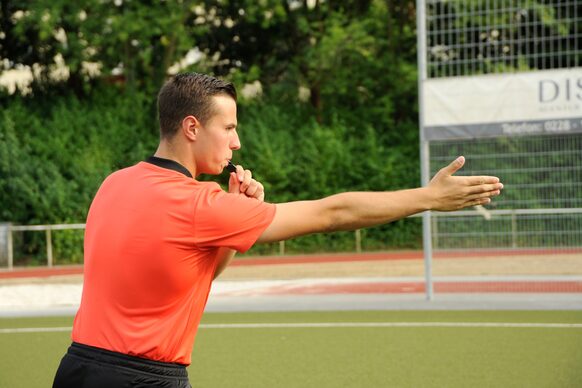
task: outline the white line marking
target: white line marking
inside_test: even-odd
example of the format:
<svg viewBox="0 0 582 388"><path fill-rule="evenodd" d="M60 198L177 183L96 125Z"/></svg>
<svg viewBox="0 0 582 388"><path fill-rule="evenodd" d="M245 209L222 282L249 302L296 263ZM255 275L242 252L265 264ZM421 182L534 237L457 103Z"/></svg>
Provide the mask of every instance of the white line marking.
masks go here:
<svg viewBox="0 0 582 388"><path fill-rule="evenodd" d="M201 324L199 328L214 329L247 328L332 328L337 327L342 328L379 327L448 327L452 328L457 327L475 327L479 328L494 327L525 328L582 328L582 324L546 323L506 323L452 322L330 322L328 323L250 323L228 324Z"/></svg>
<svg viewBox="0 0 582 388"><path fill-rule="evenodd" d="M574 323L570 324L564 323L531 323L461 322L331 322L327 323L243 323L221 324L201 324L199 329L246 329L269 328L365 328L402 327L419 328L423 327L432 328L436 327L453 328L465 327L472 328L567 328L582 329L582 324ZM39 328L12 328L0 329L0 334L27 333L62 332L72 331L71 327L43 327Z"/></svg>

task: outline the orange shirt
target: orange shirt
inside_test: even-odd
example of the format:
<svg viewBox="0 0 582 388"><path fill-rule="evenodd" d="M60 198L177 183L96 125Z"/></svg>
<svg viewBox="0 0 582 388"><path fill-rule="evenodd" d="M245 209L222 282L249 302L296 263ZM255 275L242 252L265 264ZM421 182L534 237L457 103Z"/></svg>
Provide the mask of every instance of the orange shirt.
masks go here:
<svg viewBox="0 0 582 388"><path fill-rule="evenodd" d="M115 172L104 181L93 201L87 218L84 247L85 251L84 284L80 308L75 318L72 335L73 341L134 356L166 362L189 365L196 332L206 303L217 264L216 256L219 247L227 247L243 252L249 249L271 222L275 213L275 205L223 191L217 183L194 181L184 167L175 162L151 157L148 162L141 162L134 166Z"/></svg>

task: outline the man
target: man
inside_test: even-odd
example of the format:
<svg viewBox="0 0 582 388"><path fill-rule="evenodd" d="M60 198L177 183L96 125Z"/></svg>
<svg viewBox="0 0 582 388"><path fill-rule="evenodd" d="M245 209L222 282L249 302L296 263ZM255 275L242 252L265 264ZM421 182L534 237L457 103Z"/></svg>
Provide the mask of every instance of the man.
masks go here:
<svg viewBox="0 0 582 388"><path fill-rule="evenodd" d="M426 210L456 210L464 207L487 204L493 196L499 195L502 185L496 177L452 177L465 161L460 157L436 175L427 187L393 192L352 192L339 194L317 200L272 204L264 202L264 187L252 177L251 172L239 166L231 173L228 194L215 183L196 181L199 174L220 174L228 164L234 151L241 147L237 131L236 92L232 84L201 74L189 73L177 75L163 86L158 97L158 105L161 140L155 155L131 167L115 172L104 181L94 199L88 215L85 236L85 269L82 301L74 322L71 345L56 374L54 387L190 387L185 367L190 364L190 356L197 328L205 306L212 281L227 265L237 251L244 252L254 244L278 241L312 233L355 229L386 223Z"/></svg>

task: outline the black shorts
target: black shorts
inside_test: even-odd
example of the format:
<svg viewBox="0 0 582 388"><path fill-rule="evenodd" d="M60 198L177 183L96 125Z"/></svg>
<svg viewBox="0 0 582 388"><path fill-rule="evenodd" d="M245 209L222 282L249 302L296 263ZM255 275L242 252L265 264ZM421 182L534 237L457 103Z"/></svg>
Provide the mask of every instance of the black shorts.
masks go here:
<svg viewBox="0 0 582 388"><path fill-rule="evenodd" d="M137 387L141 388L152 387L183 388L191 388L185 365L160 362L144 359L102 349L81 344L73 343L69 348L66 355L62 359L54 380L53 388L106 388Z"/></svg>

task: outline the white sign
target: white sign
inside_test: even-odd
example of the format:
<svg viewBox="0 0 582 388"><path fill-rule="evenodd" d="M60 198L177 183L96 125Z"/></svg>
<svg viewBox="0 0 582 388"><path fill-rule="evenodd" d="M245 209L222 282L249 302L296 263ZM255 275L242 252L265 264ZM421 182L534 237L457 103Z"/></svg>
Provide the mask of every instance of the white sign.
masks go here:
<svg viewBox="0 0 582 388"><path fill-rule="evenodd" d="M509 74L430 79L423 82L424 106L424 132L427 139L473 138L478 137L506 135L582 132L582 68L568 69Z"/></svg>

